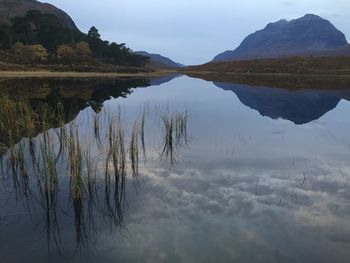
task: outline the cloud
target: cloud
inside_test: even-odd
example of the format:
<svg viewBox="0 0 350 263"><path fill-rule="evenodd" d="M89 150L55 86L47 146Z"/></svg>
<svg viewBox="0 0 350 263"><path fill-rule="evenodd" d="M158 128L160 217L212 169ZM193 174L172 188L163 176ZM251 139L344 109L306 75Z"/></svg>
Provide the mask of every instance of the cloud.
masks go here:
<svg viewBox="0 0 350 263"><path fill-rule="evenodd" d="M310 246L310 259L321 261L326 257L331 258L326 249L338 243L349 244L347 234L350 233L349 216L350 205L348 201L350 197L345 190L349 185L348 175L350 171L350 167L340 167L335 163L318 163L307 169L298 170L306 160L297 160L293 171L284 165L275 167L268 165L263 169L254 169L246 162L237 160L244 165L233 166L220 164L220 169L204 165L200 167L187 169L179 167L173 170L157 166L147 168L143 179L144 183L139 197L127 213L127 224L132 248L120 243L116 252L119 258L140 257L150 260L212 262L216 257L221 263L234 260L241 262L245 260L251 262L260 259L272 260L278 250L280 257L293 261L300 262L305 258L301 251ZM285 173L287 169L292 173Z"/></svg>
<svg viewBox="0 0 350 263"><path fill-rule="evenodd" d="M296 3L295 2L287 1L282 1L281 3L286 6L296 6Z"/></svg>

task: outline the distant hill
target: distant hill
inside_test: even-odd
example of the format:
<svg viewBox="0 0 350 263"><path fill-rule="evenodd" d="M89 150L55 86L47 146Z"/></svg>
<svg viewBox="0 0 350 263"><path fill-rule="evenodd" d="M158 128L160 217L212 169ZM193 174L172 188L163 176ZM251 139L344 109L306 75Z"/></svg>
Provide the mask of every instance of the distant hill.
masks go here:
<svg viewBox="0 0 350 263"><path fill-rule="evenodd" d="M62 25L68 28L73 29L77 29L77 28L74 22L70 17L70 16L63 11L52 5L47 3L42 3L38 1L34 0L0 0L0 24L9 23L13 17L23 17L30 10L38 10L45 14L53 14L58 18Z"/></svg>
<svg viewBox="0 0 350 263"><path fill-rule="evenodd" d="M344 34L328 21L316 15L308 14L303 17L291 21L281 20L275 23L270 23L263 29L252 34L245 38L237 49L230 51L226 51L216 56L213 60L214 62L232 60L248 60L257 59L276 58L292 56L309 55L320 55L324 54L333 55L334 52L337 56L345 52L350 54L350 50L348 43Z"/></svg>
<svg viewBox="0 0 350 263"><path fill-rule="evenodd" d="M166 57L158 54L153 54L143 51L137 51L133 53L140 55L150 57L150 63L149 67L153 68L154 69L174 68L180 68L185 66L181 64L176 62L175 62L169 58Z"/></svg>

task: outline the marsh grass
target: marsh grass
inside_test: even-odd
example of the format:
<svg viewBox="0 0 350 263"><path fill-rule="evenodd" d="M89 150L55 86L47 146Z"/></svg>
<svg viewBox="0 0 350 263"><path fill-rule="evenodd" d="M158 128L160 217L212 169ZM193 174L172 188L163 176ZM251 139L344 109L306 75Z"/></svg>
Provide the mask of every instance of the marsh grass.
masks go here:
<svg viewBox="0 0 350 263"><path fill-rule="evenodd" d="M94 131L94 137L96 141L97 146L98 146L100 149L102 145L101 141L100 128L100 114L95 114L93 118L94 123L93 127Z"/></svg>
<svg viewBox="0 0 350 263"><path fill-rule="evenodd" d="M176 161L177 153L182 147L188 144L187 122L188 122L189 115L187 111L183 113L162 113L161 116L163 127L163 145L161 153L160 158L167 161L173 166Z"/></svg>
<svg viewBox="0 0 350 263"><path fill-rule="evenodd" d="M88 208L87 212L88 214L87 218L88 220L87 224L89 228L89 231L94 231L95 227L94 226L94 208L95 198L98 194L97 182L96 181L97 174L96 161L91 157L91 153L90 149L83 153L84 159L86 164L87 188L87 203Z"/></svg>
<svg viewBox="0 0 350 263"><path fill-rule="evenodd" d="M49 248L52 240L58 247L61 242L60 224L57 209L64 206L61 200L68 200L73 214L77 250L89 246L89 237L95 228L95 216L99 215L107 219L110 226L116 229L121 229L125 228L124 213L126 209L126 189L129 179L138 184L142 173L140 167L140 157L146 162L147 156L146 124L150 113L149 109L145 106L137 120L126 122L123 111L120 107L114 112L103 111L89 118L86 123L81 124L74 121L67 123L67 118L62 104L53 105L43 104L35 108L24 102L16 102L0 99L4 106L0 110L1 167L2 175L12 182L12 188L19 197L23 196L37 202L42 209L48 243ZM188 144L187 133L187 124L189 116L187 111L183 113L155 112L156 116L160 117L164 132L160 138L162 150L159 155L162 160L167 160L172 166L175 162L178 150ZM68 187L63 178L69 178ZM86 125L90 128L86 136Z"/></svg>
<svg viewBox="0 0 350 263"><path fill-rule="evenodd" d="M143 158L144 162L146 162L147 158L146 149L145 136L145 132L146 118L148 111L149 113L149 108L147 104L143 106L141 121L140 130L140 135L141 143Z"/></svg>
<svg viewBox="0 0 350 263"><path fill-rule="evenodd" d="M176 146L179 147L186 146L188 145L188 141L187 126L189 117L189 113L190 112L186 111L183 113L179 113L175 115L175 128Z"/></svg>
<svg viewBox="0 0 350 263"><path fill-rule="evenodd" d="M134 176L134 177L139 175L139 151L138 132L138 123L136 122L134 122L133 127L131 133L130 143L129 148L129 156L131 164L132 176Z"/></svg>

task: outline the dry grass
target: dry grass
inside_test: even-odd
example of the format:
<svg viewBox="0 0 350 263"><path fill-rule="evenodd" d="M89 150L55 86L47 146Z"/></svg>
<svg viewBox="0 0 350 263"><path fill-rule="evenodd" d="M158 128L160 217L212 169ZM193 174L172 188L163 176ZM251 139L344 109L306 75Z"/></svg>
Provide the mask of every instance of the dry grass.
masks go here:
<svg viewBox="0 0 350 263"><path fill-rule="evenodd" d="M197 66L188 67L183 71L190 73L200 72L213 73L239 73L243 74L250 73L263 73L278 74L282 73L293 74L330 75L350 75L350 56L342 56L338 57L296 57L273 59L250 60L236 61L213 62Z"/></svg>

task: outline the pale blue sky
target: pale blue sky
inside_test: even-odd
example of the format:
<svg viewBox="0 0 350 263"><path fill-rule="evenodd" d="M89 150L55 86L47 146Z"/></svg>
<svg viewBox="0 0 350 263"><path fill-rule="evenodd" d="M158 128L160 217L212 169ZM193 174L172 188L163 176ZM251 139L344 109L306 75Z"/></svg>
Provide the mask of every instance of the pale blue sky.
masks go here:
<svg viewBox="0 0 350 263"><path fill-rule="evenodd" d="M159 53L167 56L178 62L185 64L199 64L209 61L217 54L229 49L235 49L246 35L262 28L268 23L283 19L291 19L300 17L307 13L317 14L329 20L350 39L350 0L248 0L244 1L232 0L122 0L41 0L54 4L68 13L74 20L79 28L85 32L94 24L99 30L103 39L120 43L124 42L134 50L143 50L153 53Z"/></svg>

